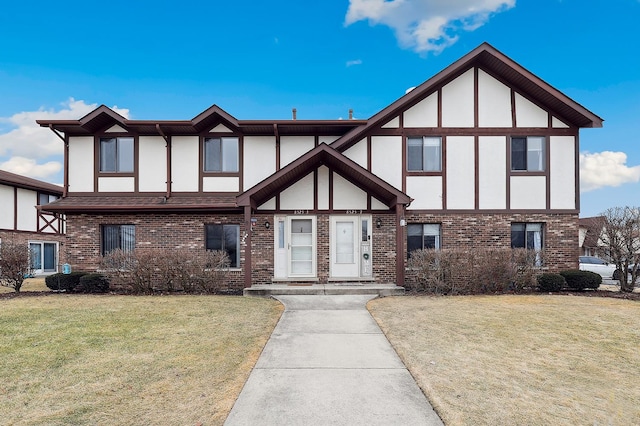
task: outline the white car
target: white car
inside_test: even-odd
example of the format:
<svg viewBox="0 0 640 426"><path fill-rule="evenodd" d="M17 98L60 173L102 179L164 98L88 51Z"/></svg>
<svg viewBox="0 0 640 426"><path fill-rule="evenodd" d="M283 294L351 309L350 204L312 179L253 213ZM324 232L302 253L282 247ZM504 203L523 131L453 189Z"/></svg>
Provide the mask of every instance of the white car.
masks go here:
<svg viewBox="0 0 640 426"><path fill-rule="evenodd" d="M618 279L619 272L616 268L616 265L608 263L604 260L596 257L590 256L579 256L579 269L596 273L600 275L605 279Z"/></svg>

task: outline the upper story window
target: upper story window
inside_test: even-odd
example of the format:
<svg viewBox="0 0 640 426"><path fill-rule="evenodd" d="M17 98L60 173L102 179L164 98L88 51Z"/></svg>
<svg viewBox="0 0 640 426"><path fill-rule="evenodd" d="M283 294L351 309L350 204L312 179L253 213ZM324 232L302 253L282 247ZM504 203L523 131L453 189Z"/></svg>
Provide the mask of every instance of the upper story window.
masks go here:
<svg viewBox="0 0 640 426"><path fill-rule="evenodd" d="M114 137L112 138L100 138L100 172L134 172L134 137Z"/></svg>
<svg viewBox="0 0 640 426"><path fill-rule="evenodd" d="M239 172L239 139L236 137L213 137L204 139L204 172Z"/></svg>
<svg viewBox="0 0 640 426"><path fill-rule="evenodd" d="M407 167L408 171L440 172L442 167L442 137L407 137Z"/></svg>
<svg viewBox="0 0 640 426"><path fill-rule="evenodd" d="M38 205L42 205L40 206L46 205L50 203L59 199L59 196L45 193L38 193Z"/></svg>
<svg viewBox="0 0 640 426"><path fill-rule="evenodd" d="M545 165L545 137L531 137L513 137L511 140L511 171L544 171Z"/></svg>
<svg viewBox="0 0 640 426"><path fill-rule="evenodd" d="M440 250L440 244L441 228L440 224L407 224L407 256L410 257L412 252L416 250L431 249Z"/></svg>

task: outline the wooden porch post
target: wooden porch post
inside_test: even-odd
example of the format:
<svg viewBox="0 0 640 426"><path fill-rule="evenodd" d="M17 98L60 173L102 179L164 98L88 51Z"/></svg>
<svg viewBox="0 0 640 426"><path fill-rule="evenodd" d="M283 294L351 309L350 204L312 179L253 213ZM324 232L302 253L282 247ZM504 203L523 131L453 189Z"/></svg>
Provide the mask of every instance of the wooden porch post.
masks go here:
<svg viewBox="0 0 640 426"><path fill-rule="evenodd" d="M400 286L404 286L404 280L405 276L404 271L404 230L402 225L401 227L401 221L404 215L404 205L400 204L396 204L396 216L395 220L396 230L396 285Z"/></svg>
<svg viewBox="0 0 640 426"><path fill-rule="evenodd" d="M244 278L244 288L251 287L252 256L252 247L251 232L252 234L251 225L251 207L251 205L244 206L244 211L245 233L246 236L245 241L245 247Z"/></svg>

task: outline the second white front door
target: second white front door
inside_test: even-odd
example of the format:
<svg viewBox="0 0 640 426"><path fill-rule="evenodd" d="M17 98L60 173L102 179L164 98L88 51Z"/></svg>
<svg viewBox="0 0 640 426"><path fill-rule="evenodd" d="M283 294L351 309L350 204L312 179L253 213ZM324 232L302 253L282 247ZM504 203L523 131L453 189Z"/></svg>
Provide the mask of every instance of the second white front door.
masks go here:
<svg viewBox="0 0 640 426"><path fill-rule="evenodd" d="M370 216L331 216L330 229L330 255L331 259L330 268L331 277L340 278L356 278L370 275L371 268L366 266L370 265L371 223Z"/></svg>

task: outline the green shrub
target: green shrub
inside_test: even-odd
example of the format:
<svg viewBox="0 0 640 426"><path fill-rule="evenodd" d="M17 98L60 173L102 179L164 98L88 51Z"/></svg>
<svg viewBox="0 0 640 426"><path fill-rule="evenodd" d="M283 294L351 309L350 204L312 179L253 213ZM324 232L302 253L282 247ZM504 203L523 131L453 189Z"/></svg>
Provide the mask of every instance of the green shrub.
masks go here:
<svg viewBox="0 0 640 426"><path fill-rule="evenodd" d="M538 287L539 291L544 292L556 292L561 290L566 284L565 278L562 275L553 273L544 273L537 277Z"/></svg>
<svg viewBox="0 0 640 426"><path fill-rule="evenodd" d="M559 272L565 279L567 287L574 290L581 291L585 289L597 289L602 282L602 277L598 274L590 271L574 270L567 270Z"/></svg>
<svg viewBox="0 0 640 426"><path fill-rule="evenodd" d="M105 276L99 273L89 273L79 278L79 284L76 288L75 291L86 293L106 293L109 289L109 282Z"/></svg>
<svg viewBox="0 0 640 426"><path fill-rule="evenodd" d="M76 291L76 287L78 287L81 277L87 274L86 272L72 272L69 274L58 273L50 275L45 278L45 285L52 290L72 292Z"/></svg>

